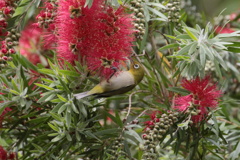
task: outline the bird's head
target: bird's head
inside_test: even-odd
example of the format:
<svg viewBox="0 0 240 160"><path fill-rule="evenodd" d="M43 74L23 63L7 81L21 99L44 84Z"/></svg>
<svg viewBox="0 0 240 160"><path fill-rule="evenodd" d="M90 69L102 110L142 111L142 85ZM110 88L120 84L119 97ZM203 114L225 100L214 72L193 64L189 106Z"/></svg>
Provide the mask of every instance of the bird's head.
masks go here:
<svg viewBox="0 0 240 160"><path fill-rule="evenodd" d="M131 62L130 66L129 71L133 76L135 81L135 84L137 84L143 79L144 75L144 69L140 62L136 61L138 60L132 59Z"/></svg>

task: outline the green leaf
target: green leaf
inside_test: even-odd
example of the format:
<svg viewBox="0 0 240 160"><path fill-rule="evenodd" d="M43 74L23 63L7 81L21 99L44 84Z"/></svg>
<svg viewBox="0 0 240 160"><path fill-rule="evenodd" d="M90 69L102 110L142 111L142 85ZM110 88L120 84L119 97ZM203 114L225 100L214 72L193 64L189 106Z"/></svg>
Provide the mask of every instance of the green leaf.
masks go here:
<svg viewBox="0 0 240 160"><path fill-rule="evenodd" d="M86 109L81 100L79 101L77 101L77 105L78 103L77 107L78 107L80 112L82 113L84 117L87 117L88 114Z"/></svg>
<svg viewBox="0 0 240 160"><path fill-rule="evenodd" d="M65 137L65 133L64 135L63 133L59 135L51 140L51 142L55 142L59 141L63 138Z"/></svg>
<svg viewBox="0 0 240 160"><path fill-rule="evenodd" d="M49 83L53 83L54 81L49 79L43 78L41 78L41 80L46 82Z"/></svg>
<svg viewBox="0 0 240 160"><path fill-rule="evenodd" d="M66 122L66 126L69 128L70 128L71 120L71 112L66 112L65 118Z"/></svg>
<svg viewBox="0 0 240 160"><path fill-rule="evenodd" d="M58 93L57 96L62 102L68 102L68 100L60 95Z"/></svg>
<svg viewBox="0 0 240 160"><path fill-rule="evenodd" d="M58 132L60 131L58 127L53 125L54 124L48 123L49 126L54 130Z"/></svg>
<svg viewBox="0 0 240 160"><path fill-rule="evenodd" d="M39 151L43 150L42 147L34 143L30 143Z"/></svg>
<svg viewBox="0 0 240 160"><path fill-rule="evenodd" d="M60 80L61 85L64 89L64 91L70 94L71 93L72 93L69 89L66 84L62 79L62 77L58 77L59 82Z"/></svg>
<svg viewBox="0 0 240 160"><path fill-rule="evenodd" d="M36 85L47 90L54 90L54 88L52 88L43 84L37 83L34 84Z"/></svg>
<svg viewBox="0 0 240 160"><path fill-rule="evenodd" d="M65 109L66 111L66 109L69 105L70 104L66 103L60 107L58 111L58 114L61 114Z"/></svg>
<svg viewBox="0 0 240 160"><path fill-rule="evenodd" d="M239 158L240 152L240 142L238 142L234 151L230 154L229 158L231 158L233 160L237 160Z"/></svg>
<svg viewBox="0 0 240 160"><path fill-rule="evenodd" d="M51 100L52 103L59 103L63 101L58 98Z"/></svg>
<svg viewBox="0 0 240 160"><path fill-rule="evenodd" d="M13 101L6 101L8 102L4 102L0 103L0 115L1 115L5 108L6 108L16 103Z"/></svg>
<svg viewBox="0 0 240 160"><path fill-rule="evenodd" d="M218 77L222 77L221 69L220 68L217 61L214 59L214 64L216 72L218 76Z"/></svg>
<svg viewBox="0 0 240 160"><path fill-rule="evenodd" d="M14 90L20 92L19 88L13 78L11 81L11 82Z"/></svg>
<svg viewBox="0 0 240 160"><path fill-rule="evenodd" d="M66 132L66 137L68 141L72 141L72 138L68 132Z"/></svg>
<svg viewBox="0 0 240 160"><path fill-rule="evenodd" d="M165 9L166 7L160 3L146 2L148 3L144 3L151 6L154 6L159 7Z"/></svg>
<svg viewBox="0 0 240 160"><path fill-rule="evenodd" d="M62 105L66 103L60 102L62 103L58 103L52 110L52 112L55 112L53 113L57 112Z"/></svg>
<svg viewBox="0 0 240 160"><path fill-rule="evenodd" d="M76 107L74 103L71 103L72 108L75 113L79 114L79 112Z"/></svg>
<svg viewBox="0 0 240 160"><path fill-rule="evenodd" d="M30 62L23 56L19 54L15 54L11 56L13 57L13 58L19 62L20 62L21 65L25 67L23 68L31 69L35 71L37 71L37 67Z"/></svg>
<svg viewBox="0 0 240 160"><path fill-rule="evenodd" d="M214 140L210 138L205 138L205 139L213 144L219 148L217 149L221 149L219 142Z"/></svg>
<svg viewBox="0 0 240 160"><path fill-rule="evenodd" d="M240 53L240 48L230 47L229 46L227 50L230 52L236 53Z"/></svg>
<svg viewBox="0 0 240 160"><path fill-rule="evenodd" d="M190 94L190 92L182 88L176 87L170 87L166 89L168 90L182 95L186 95Z"/></svg>
<svg viewBox="0 0 240 160"><path fill-rule="evenodd" d="M178 35L176 38L179 40L188 40L192 38L188 35L186 34L180 34L182 35Z"/></svg>
<svg viewBox="0 0 240 160"><path fill-rule="evenodd" d="M186 32L194 41L198 41L198 38L187 28L189 27L184 27L184 28Z"/></svg>
<svg viewBox="0 0 240 160"><path fill-rule="evenodd" d="M169 58L175 58L179 60L190 61L190 57L188 56L182 56L174 55L172 56L166 56Z"/></svg>
<svg viewBox="0 0 240 160"><path fill-rule="evenodd" d="M44 74L55 75L54 71L50 69L38 69L38 71Z"/></svg>
<svg viewBox="0 0 240 160"><path fill-rule="evenodd" d="M175 37L171 35L164 34L165 36L171 39L180 41L180 39L178 39Z"/></svg>
<svg viewBox="0 0 240 160"><path fill-rule="evenodd" d="M62 121L62 118L60 117L61 116L53 112L48 113L56 120L60 122Z"/></svg>
<svg viewBox="0 0 240 160"><path fill-rule="evenodd" d="M59 72L66 76L76 77L80 77L80 74L78 72L66 70L60 70Z"/></svg>
<svg viewBox="0 0 240 160"><path fill-rule="evenodd" d="M18 4L19 9L21 7L27 6L25 5L31 4L29 3L33 1L31 0L22 0L20 4L19 6Z"/></svg>
<svg viewBox="0 0 240 160"><path fill-rule="evenodd" d="M55 93L50 91L51 92L45 92L43 95L42 93L42 97L37 101L39 103L44 102L50 100L55 97Z"/></svg>
<svg viewBox="0 0 240 160"><path fill-rule="evenodd" d="M197 48L197 44L198 46L197 42L193 42L193 45L192 43L191 47L188 52L188 55L191 55L196 54Z"/></svg>
<svg viewBox="0 0 240 160"><path fill-rule="evenodd" d="M53 137L57 136L59 133L52 133L48 134L48 136Z"/></svg>
<svg viewBox="0 0 240 160"><path fill-rule="evenodd" d="M167 17L163 14L157 10L147 6L146 8L158 16L162 18L163 18L164 21L167 21Z"/></svg>
<svg viewBox="0 0 240 160"><path fill-rule="evenodd" d="M137 140L138 142L142 144L143 142L142 138L138 135L140 134L138 134L133 130L127 130L129 131L125 131L124 134L129 136L133 139Z"/></svg>
<svg viewBox="0 0 240 160"><path fill-rule="evenodd" d="M204 53L199 53L200 55L200 60L201 66L205 67L206 59L206 54Z"/></svg>
<svg viewBox="0 0 240 160"><path fill-rule="evenodd" d="M119 120L119 116L115 117L111 114L105 111L104 112L106 115L108 117L114 122L117 124L121 127L123 127L123 124L121 120Z"/></svg>
<svg viewBox="0 0 240 160"><path fill-rule="evenodd" d="M95 135L99 136L103 136L110 135L108 134L114 135L121 131L123 129L116 128L112 128L114 129L106 129L95 132Z"/></svg>
<svg viewBox="0 0 240 160"><path fill-rule="evenodd" d="M166 45L158 49L159 51L163 51L169 49L175 48L179 47L179 44L175 43L171 43L173 44Z"/></svg>
<svg viewBox="0 0 240 160"><path fill-rule="evenodd" d="M14 94L16 95L20 95L20 93L14 90L10 89L9 91Z"/></svg>
<svg viewBox="0 0 240 160"><path fill-rule="evenodd" d="M100 139L92 133L90 131L86 131L83 133L89 137L95 138L96 139L101 142L103 141Z"/></svg>
<svg viewBox="0 0 240 160"><path fill-rule="evenodd" d="M193 46L195 42L193 42L187 45L177 52L177 55L183 55L187 53L188 53L188 52L192 46L192 44Z"/></svg>

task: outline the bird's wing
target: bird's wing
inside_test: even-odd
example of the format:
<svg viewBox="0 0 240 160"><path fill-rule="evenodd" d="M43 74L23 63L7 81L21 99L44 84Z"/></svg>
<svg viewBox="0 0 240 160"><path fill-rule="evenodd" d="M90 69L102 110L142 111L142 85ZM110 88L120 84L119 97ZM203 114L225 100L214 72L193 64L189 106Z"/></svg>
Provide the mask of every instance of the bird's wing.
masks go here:
<svg viewBox="0 0 240 160"><path fill-rule="evenodd" d="M122 71L120 72L119 72L110 78L108 81L106 80L100 83L100 85L101 85L103 89L104 87L105 92L108 91L112 91L120 89L126 87L130 86L135 85L135 83L133 75L128 71Z"/></svg>
<svg viewBox="0 0 240 160"><path fill-rule="evenodd" d="M123 87L120 89L108 91L100 94L92 94L96 96L96 98L105 97L109 97L110 96L122 94L127 92L131 90L135 87L135 85L131 85L129 86Z"/></svg>

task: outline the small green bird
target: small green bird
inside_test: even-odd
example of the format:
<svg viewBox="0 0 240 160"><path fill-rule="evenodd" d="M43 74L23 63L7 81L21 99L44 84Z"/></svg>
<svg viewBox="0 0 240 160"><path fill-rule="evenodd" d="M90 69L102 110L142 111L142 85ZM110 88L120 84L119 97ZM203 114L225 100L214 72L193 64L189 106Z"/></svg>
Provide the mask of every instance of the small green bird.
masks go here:
<svg viewBox="0 0 240 160"><path fill-rule="evenodd" d="M81 93L75 94L73 95L78 99L93 95L97 97L97 98L102 97L107 97L111 96L125 93L131 90L143 79L144 75L144 70L141 64L135 60L131 60L131 62L130 67L128 71L119 71L114 74L110 79L106 80L106 79L102 81L89 91Z"/></svg>

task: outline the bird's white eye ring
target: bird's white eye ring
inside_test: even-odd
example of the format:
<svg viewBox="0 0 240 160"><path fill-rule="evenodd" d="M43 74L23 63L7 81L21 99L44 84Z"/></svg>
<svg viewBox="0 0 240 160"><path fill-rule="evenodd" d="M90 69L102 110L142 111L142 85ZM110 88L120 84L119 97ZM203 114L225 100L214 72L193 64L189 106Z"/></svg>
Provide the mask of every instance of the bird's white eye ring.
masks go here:
<svg viewBox="0 0 240 160"><path fill-rule="evenodd" d="M137 69L140 67L139 64L134 64L134 68Z"/></svg>

